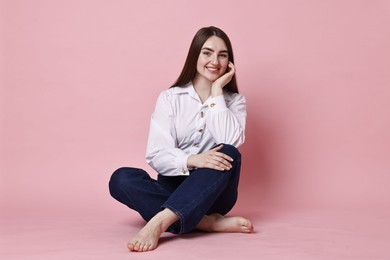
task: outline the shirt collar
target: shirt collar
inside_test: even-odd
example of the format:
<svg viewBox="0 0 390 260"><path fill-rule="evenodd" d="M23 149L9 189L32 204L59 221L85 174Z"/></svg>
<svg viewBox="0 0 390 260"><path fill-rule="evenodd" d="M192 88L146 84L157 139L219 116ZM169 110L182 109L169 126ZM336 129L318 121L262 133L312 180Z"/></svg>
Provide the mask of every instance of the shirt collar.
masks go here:
<svg viewBox="0 0 390 260"><path fill-rule="evenodd" d="M191 88L193 89L193 86L191 82L183 86L177 86L173 88L173 94L176 94L189 93Z"/></svg>
<svg viewBox="0 0 390 260"><path fill-rule="evenodd" d="M193 85L192 82L190 82L185 85L181 87L177 87L173 88L173 94L188 94L192 97L198 100L199 100L199 97L195 90ZM227 101L231 101L232 98L230 94L225 91L224 90L223 95L225 100Z"/></svg>
<svg viewBox="0 0 390 260"><path fill-rule="evenodd" d="M175 87L173 90L173 94L188 94L192 97L198 100L199 100L199 97L195 90L193 85L192 82L190 82L185 85L181 87Z"/></svg>

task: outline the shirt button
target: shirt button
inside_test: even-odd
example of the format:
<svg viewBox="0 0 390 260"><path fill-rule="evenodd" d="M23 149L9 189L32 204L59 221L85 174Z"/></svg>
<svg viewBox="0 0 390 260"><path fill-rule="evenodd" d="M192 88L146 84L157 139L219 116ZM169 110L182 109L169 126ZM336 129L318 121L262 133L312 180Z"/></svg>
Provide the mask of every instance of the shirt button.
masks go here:
<svg viewBox="0 0 390 260"><path fill-rule="evenodd" d="M186 173L186 172L184 168L182 170L183 175L184 174Z"/></svg>
<svg viewBox="0 0 390 260"><path fill-rule="evenodd" d="M200 113L200 117L203 118L204 116L204 112L202 110Z"/></svg>
<svg viewBox="0 0 390 260"><path fill-rule="evenodd" d="M210 106L211 108L215 106L216 104L215 103L211 103Z"/></svg>
<svg viewBox="0 0 390 260"><path fill-rule="evenodd" d="M203 131L203 129L199 129L198 132L202 133Z"/></svg>

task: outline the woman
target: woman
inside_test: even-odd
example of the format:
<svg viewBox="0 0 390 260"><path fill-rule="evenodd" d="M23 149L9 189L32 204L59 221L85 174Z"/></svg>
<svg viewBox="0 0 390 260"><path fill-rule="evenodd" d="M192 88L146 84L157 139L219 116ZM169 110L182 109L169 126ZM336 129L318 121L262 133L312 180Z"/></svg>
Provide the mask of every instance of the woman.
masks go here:
<svg viewBox="0 0 390 260"><path fill-rule="evenodd" d="M234 232L251 233L254 227L249 220L242 217L224 217L232 208L236 202L241 162L241 155L237 149L244 141L246 110L245 98L238 94L232 48L229 38L223 31L215 27L207 27L199 30L192 41L184 67L175 84L169 89L162 92L158 98L155 110L152 116L147 148L146 159L149 164L158 174L157 180L152 179L144 170L133 168L121 168L113 173L109 185L111 195L120 202L137 211L148 222L128 244L129 250L142 252L156 249L161 234L166 231L177 234L189 232L195 229L211 232Z"/></svg>

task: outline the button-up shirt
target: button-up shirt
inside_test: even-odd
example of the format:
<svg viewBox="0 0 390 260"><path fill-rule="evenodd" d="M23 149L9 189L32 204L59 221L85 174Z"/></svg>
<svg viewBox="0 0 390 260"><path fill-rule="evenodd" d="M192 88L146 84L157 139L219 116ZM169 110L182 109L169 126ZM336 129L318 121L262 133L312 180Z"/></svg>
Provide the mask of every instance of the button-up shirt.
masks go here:
<svg viewBox="0 0 390 260"><path fill-rule="evenodd" d="M187 166L187 159L192 154L198 154L211 149L215 145L221 143L230 144L236 147L240 146L244 141L245 137L244 133L246 120L246 101L244 96L236 93L228 93L224 92L222 96L210 97L203 103L201 101L192 84L192 82L183 87L176 87L165 90L158 97L154 113L152 114L146 154L146 162L158 173L165 176L184 176L189 175L189 170Z"/></svg>

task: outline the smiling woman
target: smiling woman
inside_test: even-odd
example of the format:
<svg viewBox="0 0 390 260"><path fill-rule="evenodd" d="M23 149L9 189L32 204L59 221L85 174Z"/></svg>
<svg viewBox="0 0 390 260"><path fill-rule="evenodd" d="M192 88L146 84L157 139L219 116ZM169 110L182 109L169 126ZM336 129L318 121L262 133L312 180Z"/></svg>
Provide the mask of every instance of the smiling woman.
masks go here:
<svg viewBox="0 0 390 260"><path fill-rule="evenodd" d="M202 55L211 56L212 52L219 51L221 56L222 57L227 55L228 61L234 64L234 57L233 52L232 45L229 38L223 31L218 28L214 27L209 27L201 29L197 32L192 41L184 66L182 71L176 82L171 87L182 86L193 80L196 76L199 71L198 63L202 60ZM234 93L238 93L238 89L234 72L231 80L224 85L224 90L228 92ZM218 44L215 48L219 47L219 50L214 49L213 50L213 46Z"/></svg>
<svg viewBox="0 0 390 260"><path fill-rule="evenodd" d="M223 74L226 70L228 63L228 53L226 49L226 46L223 40L215 36L211 36L205 43L203 48L202 46L201 54L198 59L197 65L197 69L198 73L196 79L203 77L210 81L214 81Z"/></svg>
<svg viewBox="0 0 390 260"><path fill-rule="evenodd" d="M169 89L162 92L159 97L152 117L147 148L147 161L158 174L157 180L152 179L144 170L133 168L121 168L114 172L109 183L111 195L117 200L138 212L148 223L128 244L130 251L150 251L157 247L160 236L166 231L178 234L190 232L196 229L211 232L233 232L250 233L254 230L251 221L242 217L224 217L236 204L241 164L241 155L237 148L244 142L244 136L246 116L246 99L238 93L233 62L233 52L229 38L223 31L215 27L207 27L199 30L193 40L183 69L176 83Z"/></svg>
<svg viewBox="0 0 390 260"><path fill-rule="evenodd" d="M228 53L226 45L224 41L220 38L216 36L211 36L205 43L201 50L197 63L197 73L193 81L194 86L199 86L198 91L201 86L207 86L207 81L212 82L216 81L220 77L227 71L228 65L230 69L230 75L234 75L234 67L233 63L229 62L228 57ZM222 87L212 88L212 96L217 96L222 94ZM208 98L207 87L203 94L197 91L200 96L202 103ZM228 79L229 81L232 79Z"/></svg>

